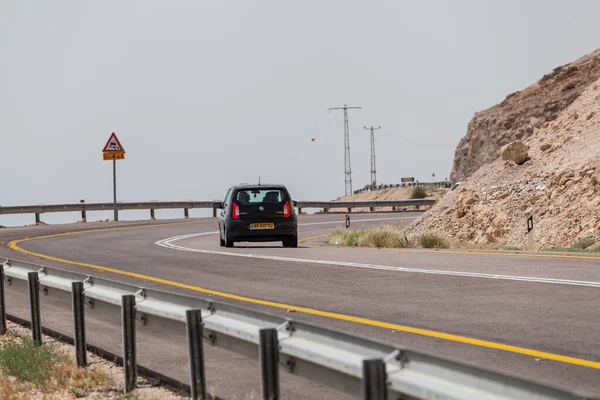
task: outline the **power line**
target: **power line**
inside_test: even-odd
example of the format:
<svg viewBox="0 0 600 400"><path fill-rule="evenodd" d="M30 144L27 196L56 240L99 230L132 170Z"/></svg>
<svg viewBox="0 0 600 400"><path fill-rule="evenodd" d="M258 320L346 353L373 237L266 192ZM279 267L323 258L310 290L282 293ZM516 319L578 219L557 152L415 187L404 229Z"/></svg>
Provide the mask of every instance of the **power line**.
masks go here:
<svg viewBox="0 0 600 400"><path fill-rule="evenodd" d="M375 138L374 131L382 128L379 125L376 129L373 125L369 128L368 129L365 125L364 129L370 130L371 136L371 184L373 188L377 188L376 179L376 166L375 145Z"/></svg>
<svg viewBox="0 0 600 400"><path fill-rule="evenodd" d="M361 109L361 107L348 107L345 103L344 107L329 108L329 110L344 110L344 126L345 160L345 192L346 196L353 195L352 186L351 170L350 153L349 128L348 121L348 109Z"/></svg>

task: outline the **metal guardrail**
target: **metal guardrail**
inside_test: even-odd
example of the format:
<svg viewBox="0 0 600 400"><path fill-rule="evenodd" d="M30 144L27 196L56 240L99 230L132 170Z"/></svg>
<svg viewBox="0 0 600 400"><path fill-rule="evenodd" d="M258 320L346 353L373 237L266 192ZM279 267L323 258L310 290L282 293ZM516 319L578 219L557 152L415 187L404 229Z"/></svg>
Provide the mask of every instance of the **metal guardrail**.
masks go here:
<svg viewBox="0 0 600 400"><path fill-rule="evenodd" d="M279 369L298 375L357 397L371 400L388 399L503 400L514 399L560 400L583 400L592 398L510 376L404 348L386 344L280 317L193 297L144 288L13 260L0 263L0 334L6 329L5 285L29 293L32 330L35 340L41 343L40 312L40 299L71 295L74 319L76 358L79 365L85 366L85 314L102 311L101 303L120 311L123 335L123 358L126 391L134 389L136 378L136 330L153 329L183 329L187 330L188 356L190 367L190 387L193 400L206 398L206 381L204 372L203 341L260 360L263 399L278 399L282 397L279 391Z"/></svg>
<svg viewBox="0 0 600 400"><path fill-rule="evenodd" d="M326 213L331 209L346 209L349 211L360 208L368 208L372 211L376 208L383 208L390 207L395 208L412 207L431 206L435 203L436 199L409 199L405 200L385 200L363 201L344 201L322 202L315 201L309 202L299 201L297 206L300 210L303 208L314 208L323 209Z"/></svg>
<svg viewBox="0 0 600 400"><path fill-rule="evenodd" d="M367 185L359 189L354 191L353 194L359 194L371 191L375 191L392 189L407 188L419 187L434 188L451 188L453 184L449 181L427 182L421 182L418 181L414 182L408 182L397 184L380 184L376 186L371 185Z"/></svg>
<svg viewBox="0 0 600 400"><path fill-rule="evenodd" d="M0 215L15 214L35 214L36 218L36 223L40 223L40 215L44 213L75 212L82 212L82 221L86 222L86 211L113 211L113 203L85 203L82 199L81 203L44 205L10 206L0 206ZM358 201L346 202L336 201L298 201L296 206L300 211L303 209L322 209L326 212L331 209L336 208L343 208L349 211L358 208L368 208L374 211L374 208L389 207L399 208L403 207L426 206L434 205L435 200L431 199L412 199L410 200L372 201ZM117 211L132 210L150 210L150 218L155 219L155 210L160 209L183 209L185 218L189 218L189 209L213 209L213 216L216 216L216 212L217 208L214 201L178 201L174 202L125 202L117 203Z"/></svg>

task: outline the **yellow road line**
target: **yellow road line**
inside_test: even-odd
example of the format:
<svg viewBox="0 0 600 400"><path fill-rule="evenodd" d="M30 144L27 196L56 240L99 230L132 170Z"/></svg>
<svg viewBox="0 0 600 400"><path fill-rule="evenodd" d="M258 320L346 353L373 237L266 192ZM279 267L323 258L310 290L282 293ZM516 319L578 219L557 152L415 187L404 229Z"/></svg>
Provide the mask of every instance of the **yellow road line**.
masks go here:
<svg viewBox="0 0 600 400"><path fill-rule="evenodd" d="M58 237L65 236L77 235L89 233L93 233L111 231L116 231L136 229L143 229L155 227L159 227L181 225L196 224L212 222L214 221L201 220L203 221L176 222L134 226L116 227L108 228L104 228L85 230L55 234L46 235L34 237L31 238L27 237L21 240L17 240L11 241L8 245L10 248L12 243L26 241L35 240Z"/></svg>
<svg viewBox="0 0 600 400"><path fill-rule="evenodd" d="M444 253L470 255L489 255L515 257L539 257L565 259L563 258L573 259L600 260L600 256L593 256L573 255L569 253L558 254L526 253L512 253L488 251L472 250L433 249L421 249L399 248L381 248L342 246L313 246L307 245L304 247L315 248L336 248L364 250L379 251L409 252L422 253ZM330 234L311 237L300 240L299 243L307 243L307 242L324 238L331 236Z"/></svg>
<svg viewBox="0 0 600 400"><path fill-rule="evenodd" d="M161 224L132 227L110 228L50 235L14 240L7 244L9 248L18 252L62 263L80 266L131 277L142 279L153 282L203 293L243 302L299 312L312 315L397 331L456 342L486 348L504 351L544 359L586 367L600 370L600 362L582 359L515 346L509 345L458 335L384 322L371 319L320 310L237 295L233 294L199 287L156 277L88 263L77 262L30 251L22 248L19 244L27 241L81 234L87 232L96 232L148 228L158 226L185 224L183 223L173 223L169 224Z"/></svg>
<svg viewBox="0 0 600 400"><path fill-rule="evenodd" d="M328 234L326 235L322 235L310 237L299 240L299 243L303 243L328 237L331 236Z"/></svg>

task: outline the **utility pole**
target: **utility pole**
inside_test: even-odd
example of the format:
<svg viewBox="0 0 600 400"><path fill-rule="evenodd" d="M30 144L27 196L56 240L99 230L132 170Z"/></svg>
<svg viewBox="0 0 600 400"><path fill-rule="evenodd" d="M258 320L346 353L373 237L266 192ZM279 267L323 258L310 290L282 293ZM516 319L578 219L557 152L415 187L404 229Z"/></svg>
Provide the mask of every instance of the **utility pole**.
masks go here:
<svg viewBox="0 0 600 400"><path fill-rule="evenodd" d="M329 110L344 110L344 131L345 153L345 195L348 196L353 194L352 187L351 169L350 152L349 132L348 117L348 109L361 109L361 107L349 107L346 105L343 106L345 107L329 108Z"/></svg>
<svg viewBox="0 0 600 400"><path fill-rule="evenodd" d="M379 125L376 129L373 125L369 128L368 129L365 125L364 129L366 129L370 130L371 136L371 184L373 188L374 189L375 189L377 185L376 180L376 166L375 145L375 138L374 131L382 128Z"/></svg>

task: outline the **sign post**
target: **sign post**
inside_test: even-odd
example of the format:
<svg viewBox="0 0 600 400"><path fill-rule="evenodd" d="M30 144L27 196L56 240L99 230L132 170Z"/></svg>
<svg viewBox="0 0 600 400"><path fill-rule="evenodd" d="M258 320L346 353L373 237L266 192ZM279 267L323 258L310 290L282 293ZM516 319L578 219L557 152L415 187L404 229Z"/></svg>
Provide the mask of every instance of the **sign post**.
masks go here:
<svg viewBox="0 0 600 400"><path fill-rule="evenodd" d="M116 182L116 161L125 159L125 151L123 147L113 131L103 150L103 160L107 161L112 160L113 164L113 201L114 221L118 221L117 199Z"/></svg>

